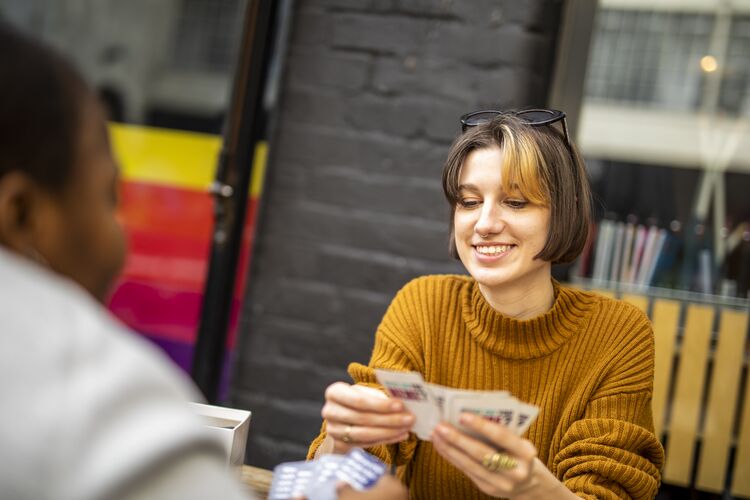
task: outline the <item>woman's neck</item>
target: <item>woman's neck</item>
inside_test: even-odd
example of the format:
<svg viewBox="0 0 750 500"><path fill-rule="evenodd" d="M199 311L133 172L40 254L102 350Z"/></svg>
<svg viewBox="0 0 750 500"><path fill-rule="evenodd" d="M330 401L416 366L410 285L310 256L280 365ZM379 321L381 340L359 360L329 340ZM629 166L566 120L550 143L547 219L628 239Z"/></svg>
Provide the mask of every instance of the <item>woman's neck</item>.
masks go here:
<svg viewBox="0 0 750 500"><path fill-rule="evenodd" d="M540 274L534 279L526 280L522 283L516 284L508 284L497 287L489 287L479 284L479 288L484 298L492 308L505 316L520 320L530 319L542 315L551 309L554 303L554 289L549 271Z"/></svg>

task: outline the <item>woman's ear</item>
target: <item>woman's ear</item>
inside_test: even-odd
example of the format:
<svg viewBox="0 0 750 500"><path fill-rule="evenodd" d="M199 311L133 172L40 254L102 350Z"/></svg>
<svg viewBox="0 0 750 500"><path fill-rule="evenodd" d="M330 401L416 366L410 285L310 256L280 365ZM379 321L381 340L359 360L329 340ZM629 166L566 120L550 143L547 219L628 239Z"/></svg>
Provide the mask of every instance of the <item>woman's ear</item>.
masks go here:
<svg viewBox="0 0 750 500"><path fill-rule="evenodd" d="M33 246L34 220L33 211L38 203L40 194L39 189L33 181L26 175L18 171L11 171L0 177L0 243L14 251L26 255Z"/></svg>

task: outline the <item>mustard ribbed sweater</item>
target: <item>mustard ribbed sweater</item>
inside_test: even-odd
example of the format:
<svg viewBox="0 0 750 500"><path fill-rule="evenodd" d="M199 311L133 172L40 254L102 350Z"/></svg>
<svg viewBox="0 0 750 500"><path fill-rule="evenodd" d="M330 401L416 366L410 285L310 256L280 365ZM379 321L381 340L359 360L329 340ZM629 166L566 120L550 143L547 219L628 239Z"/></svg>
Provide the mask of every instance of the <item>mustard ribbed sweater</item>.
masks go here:
<svg viewBox="0 0 750 500"><path fill-rule="evenodd" d="M555 301L551 311L530 320L515 320L496 312L484 299L476 282L466 275L424 276L409 283L397 294L379 326L369 367L353 362L348 371L356 383L377 386L373 368L420 372L427 382L458 388L478 390L507 390L521 400L540 406L540 414L525 436L537 447L539 459L573 492L584 498L653 498L658 490L664 450L654 434L651 408L654 354L653 332L646 316L632 305L562 286L554 281ZM413 437L397 445L375 447L369 450L389 463L401 465L402 480L408 485L411 498L432 500L486 498L469 479L436 453L430 443ZM325 437L325 423L320 435L311 445L310 458Z"/></svg>

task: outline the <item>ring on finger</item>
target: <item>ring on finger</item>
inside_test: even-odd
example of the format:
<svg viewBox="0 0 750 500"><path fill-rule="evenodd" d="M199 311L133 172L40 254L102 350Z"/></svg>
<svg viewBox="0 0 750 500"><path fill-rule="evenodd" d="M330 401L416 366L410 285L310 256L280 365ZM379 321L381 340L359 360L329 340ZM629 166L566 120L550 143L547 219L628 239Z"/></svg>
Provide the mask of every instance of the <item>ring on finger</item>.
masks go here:
<svg viewBox="0 0 750 500"><path fill-rule="evenodd" d="M505 453L497 451L499 452L492 452L485 455L482 461L482 465L488 470L492 472L496 472L513 469L518 465L517 460Z"/></svg>
<svg viewBox="0 0 750 500"><path fill-rule="evenodd" d="M352 430L352 426L351 425L347 425L344 431L344 433L342 437L342 441L347 444L349 444L353 442L351 434Z"/></svg>

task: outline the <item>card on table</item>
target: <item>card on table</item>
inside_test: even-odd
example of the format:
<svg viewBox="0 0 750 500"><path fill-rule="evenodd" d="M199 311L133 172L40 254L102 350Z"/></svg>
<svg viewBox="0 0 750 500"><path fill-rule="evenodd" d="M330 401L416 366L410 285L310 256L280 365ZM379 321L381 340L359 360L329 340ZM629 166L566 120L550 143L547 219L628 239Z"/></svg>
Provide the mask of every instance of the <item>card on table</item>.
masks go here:
<svg viewBox="0 0 750 500"><path fill-rule="evenodd" d="M316 470L319 465L314 462L309 462L301 461L283 463L274 468L272 483L269 490L268 496L269 500L281 500L305 496L308 488L312 485L316 476Z"/></svg>
<svg viewBox="0 0 750 500"><path fill-rule="evenodd" d="M283 500L300 497L304 497L310 500L333 500L337 499L336 486L341 481L348 483L356 490L366 490L373 486L386 471L387 467L382 461L359 448L355 448L345 455L328 454L312 461L289 462L280 464L274 469L273 477L268 496L269 500Z"/></svg>
<svg viewBox="0 0 750 500"><path fill-rule="evenodd" d="M381 460L359 448L354 448L346 455L344 460L339 465L335 473L337 478L348 483L356 490L366 490L373 486L386 471L387 467Z"/></svg>

